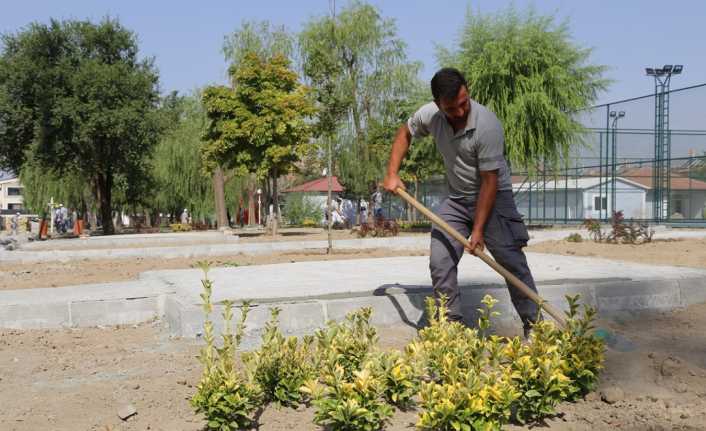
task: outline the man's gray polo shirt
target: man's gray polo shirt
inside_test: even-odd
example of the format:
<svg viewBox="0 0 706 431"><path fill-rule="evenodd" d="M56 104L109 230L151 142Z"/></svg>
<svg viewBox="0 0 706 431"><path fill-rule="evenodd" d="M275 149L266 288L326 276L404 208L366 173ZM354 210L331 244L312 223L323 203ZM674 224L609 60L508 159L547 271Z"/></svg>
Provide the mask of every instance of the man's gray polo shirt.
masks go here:
<svg viewBox="0 0 706 431"><path fill-rule="evenodd" d="M511 172L504 155L504 138L502 126L495 115L484 106L471 100L471 108L465 128L455 133L444 115L434 102L426 104L413 114L407 124L412 136L416 138L432 135L435 140L437 148L443 157L449 186L449 195L453 198L472 197L478 194L481 181L479 171L487 171L498 170L498 190L512 190Z"/></svg>

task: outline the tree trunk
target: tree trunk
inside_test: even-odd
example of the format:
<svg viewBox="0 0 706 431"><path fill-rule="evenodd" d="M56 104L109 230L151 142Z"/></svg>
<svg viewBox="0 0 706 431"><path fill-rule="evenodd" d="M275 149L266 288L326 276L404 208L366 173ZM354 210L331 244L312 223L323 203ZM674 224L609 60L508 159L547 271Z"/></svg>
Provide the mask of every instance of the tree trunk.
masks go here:
<svg viewBox="0 0 706 431"><path fill-rule="evenodd" d="M109 172L104 175L98 174L96 177L96 191L98 195L100 217L104 236L105 235L113 235L115 232L112 217L112 186L113 180L112 173Z"/></svg>
<svg viewBox="0 0 706 431"><path fill-rule="evenodd" d="M273 204L272 225L272 232L273 236L277 236L278 225L280 220L279 207L277 178L278 174L276 166L272 171L272 200Z"/></svg>
<svg viewBox="0 0 706 431"><path fill-rule="evenodd" d="M213 178L213 183L215 202L217 228L222 229L229 226L227 215L225 199L225 195L224 174L222 169L219 165L215 170Z"/></svg>
<svg viewBox="0 0 706 431"><path fill-rule="evenodd" d="M247 190L248 198L248 226L252 226L255 224L256 210L257 205L255 197L256 185L251 179L248 185L248 192Z"/></svg>

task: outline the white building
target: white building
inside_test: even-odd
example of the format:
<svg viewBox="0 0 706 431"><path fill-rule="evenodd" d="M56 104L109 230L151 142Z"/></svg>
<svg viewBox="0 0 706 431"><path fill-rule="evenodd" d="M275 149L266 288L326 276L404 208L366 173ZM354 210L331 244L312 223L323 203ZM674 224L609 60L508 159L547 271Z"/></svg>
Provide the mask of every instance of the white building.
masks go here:
<svg viewBox="0 0 706 431"><path fill-rule="evenodd" d="M20 183L19 178L13 174L6 172L0 171L0 211L7 213L10 211L16 211L24 208L24 203L22 195L23 193L23 188Z"/></svg>
<svg viewBox="0 0 706 431"><path fill-rule="evenodd" d="M651 168L640 168L625 171L615 178L615 185L610 177L582 177L544 181L532 181L514 177L513 188L519 212L523 214L526 220L543 219L549 221L594 219L610 217L614 211L622 211L625 219L653 219L653 210L654 192L652 184ZM706 182L673 174L671 181L671 217L677 219L704 219L706 214ZM615 209L612 201L613 189L615 187Z"/></svg>

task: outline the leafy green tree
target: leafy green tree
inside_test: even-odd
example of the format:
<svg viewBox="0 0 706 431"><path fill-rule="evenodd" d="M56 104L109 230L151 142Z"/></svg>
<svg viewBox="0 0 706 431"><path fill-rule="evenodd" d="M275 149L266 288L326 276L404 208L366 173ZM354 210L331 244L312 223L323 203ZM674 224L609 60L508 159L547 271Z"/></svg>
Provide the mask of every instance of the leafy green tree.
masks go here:
<svg viewBox="0 0 706 431"><path fill-rule="evenodd" d="M266 21L244 21L235 31L225 37L222 50L226 60L230 65L231 69L239 67L248 54L255 54L266 59L270 59L275 55L281 55L290 59L294 51L294 41L292 37L283 26L276 26ZM239 189L243 186L248 186L249 214L254 214L255 210L253 198L257 182L249 178L246 182L242 175L247 175L241 170L233 170L229 167L211 163L208 167L213 176L213 188L214 192L218 225L222 226L226 224L226 201L234 198L224 191L234 178ZM264 189L269 190L267 182ZM249 217L252 224L253 218ZM231 188L235 184L230 184Z"/></svg>
<svg viewBox="0 0 706 431"><path fill-rule="evenodd" d="M48 204L52 198L56 204L61 203L68 208L84 209L93 209L95 203L92 198L90 187L78 174L70 173L59 175L47 169L30 159L23 164L20 179L23 186L23 196L24 206L32 212L44 216L48 210Z"/></svg>
<svg viewBox="0 0 706 431"><path fill-rule="evenodd" d="M276 26L267 21L244 21L238 29L225 37L223 48L223 53L231 68L238 68L241 64L247 55L253 53L260 57L268 60L276 55L280 55L291 60L295 51L294 46L294 39L284 26Z"/></svg>
<svg viewBox="0 0 706 431"><path fill-rule="evenodd" d="M283 173L293 170L297 161L308 151L312 129L309 119L315 112L312 98L307 87L300 84L296 73L290 69L290 61L281 55L275 55L269 61L254 53L250 53L244 57L239 67L231 69L235 89L223 86L208 87L204 90L203 101L209 121L204 138L203 155L206 166L212 169L220 165L232 167L242 173L254 173L260 178L272 179L273 188L272 192L274 207L278 208L277 178Z"/></svg>
<svg viewBox="0 0 706 431"><path fill-rule="evenodd" d="M451 49L439 48L436 56L440 65L457 67L466 75L471 96L497 114L504 127L508 154L511 161L531 170L542 162L557 166L562 159L567 160L569 150L576 142L582 127L572 113L591 105L599 91L606 88L608 81L602 78L605 67L588 63L591 50L579 46L572 41L567 23L556 23L555 17L538 15L531 9L521 13L512 7L495 15L474 14L469 8L457 45Z"/></svg>
<svg viewBox="0 0 706 431"><path fill-rule="evenodd" d="M304 27L300 36L300 43L304 73L315 89L319 103L323 106L320 112L319 124L327 133L335 128L337 145L334 151L338 156L340 167L340 176L348 191L358 196L368 196L382 174L390 142L386 130L395 128L399 118L399 106L408 96L417 83L417 76L420 65L407 59L404 42L397 37L394 21L383 18L375 7L360 1L353 1L334 18L326 16L312 19ZM350 119L341 123L340 118Z"/></svg>
<svg viewBox="0 0 706 431"><path fill-rule="evenodd" d="M100 209L100 215L105 235L115 233L112 221L113 197L117 177L124 179L126 198L132 198L142 190L149 172L149 164L145 161L156 143L160 132L157 112L158 96L158 78L152 59L139 59L136 35L109 17L98 24L82 21L51 21L48 25L35 23L15 34L7 34L2 37L2 53L0 57L0 137L0 164L21 174L23 165L30 155L34 162L56 174L77 173L93 186Z"/></svg>
<svg viewBox="0 0 706 431"><path fill-rule="evenodd" d="M205 218L213 214L214 209L212 183L210 177L204 174L200 156L201 138L206 126L206 117L198 95L167 98L165 104L164 119L171 121L172 126L166 131L156 147L153 157L154 163L154 174L156 185L152 205L155 209L178 216L186 207L194 218Z"/></svg>

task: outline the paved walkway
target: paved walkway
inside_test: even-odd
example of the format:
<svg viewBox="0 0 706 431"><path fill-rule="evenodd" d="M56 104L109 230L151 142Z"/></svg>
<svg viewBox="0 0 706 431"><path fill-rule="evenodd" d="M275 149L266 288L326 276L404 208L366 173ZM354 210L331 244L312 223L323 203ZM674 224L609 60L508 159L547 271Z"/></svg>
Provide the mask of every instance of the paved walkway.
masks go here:
<svg viewBox="0 0 706 431"><path fill-rule="evenodd" d="M428 257L422 256L282 264L212 269L208 276L215 282L213 301L254 299L254 306L248 322L248 342L257 339L269 315L268 307L275 305L282 308L281 323L284 332L290 334L309 333L329 320L342 318L346 313L364 306L374 307L373 321L377 324L407 323L416 326L422 321L424 300L431 292L428 270ZM23 328L53 328L65 326L87 326L139 323L156 317L165 320L174 336L197 337L202 332L203 320L200 302L202 272L194 269L144 272L138 281L98 285L0 292L0 327ZM584 301L595 306L603 313L650 309L668 309L706 301L706 270L615 262L601 259L528 253L528 258L542 296L557 307L565 308L564 295L580 293ZM475 321L474 311L483 295L489 293L500 300L501 321L511 322L515 318L503 280L476 258L465 256L458 269L468 321ZM217 306L213 317L218 328L221 307Z"/></svg>

